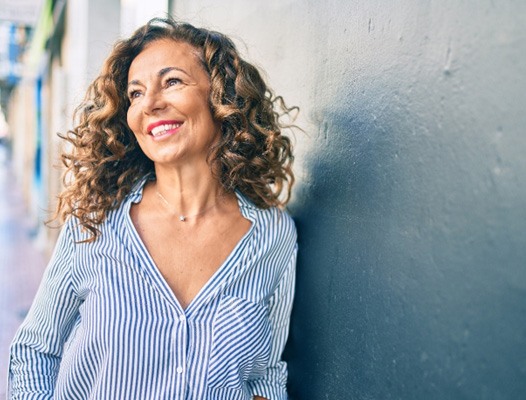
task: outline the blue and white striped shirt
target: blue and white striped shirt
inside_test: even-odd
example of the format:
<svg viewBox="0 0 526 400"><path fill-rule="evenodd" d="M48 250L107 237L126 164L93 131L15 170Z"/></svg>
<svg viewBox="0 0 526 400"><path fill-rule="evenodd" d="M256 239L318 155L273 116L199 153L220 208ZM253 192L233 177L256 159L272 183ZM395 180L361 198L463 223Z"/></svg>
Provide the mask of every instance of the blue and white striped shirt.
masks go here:
<svg viewBox="0 0 526 400"><path fill-rule="evenodd" d="M118 209L111 212L100 227L102 234L94 243L75 243L87 236L71 218L61 232L56 248L30 311L17 333L12 344L9 374L10 399L170 400L248 400L257 395L274 400L286 399L287 365L280 359L287 337L294 290L297 239L294 223L287 214L276 209L261 210L237 192L241 214L253 224L229 256L186 309L182 308L152 260L133 225L129 212L132 202L140 202L144 180L130 194Z"/></svg>

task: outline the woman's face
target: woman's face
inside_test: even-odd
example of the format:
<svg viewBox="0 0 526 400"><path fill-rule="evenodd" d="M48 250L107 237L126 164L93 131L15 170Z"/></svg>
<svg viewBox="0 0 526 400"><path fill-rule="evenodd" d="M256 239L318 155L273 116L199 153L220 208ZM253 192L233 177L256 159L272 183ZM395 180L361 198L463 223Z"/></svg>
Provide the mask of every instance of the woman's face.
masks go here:
<svg viewBox="0 0 526 400"><path fill-rule="evenodd" d="M209 102L210 80L198 57L197 50L189 44L168 39L161 39L148 44L142 52L132 61L128 76L128 96L131 103L127 115L127 121L144 153L158 165L164 164L179 165L205 161L210 148L219 138L220 130L211 113Z"/></svg>

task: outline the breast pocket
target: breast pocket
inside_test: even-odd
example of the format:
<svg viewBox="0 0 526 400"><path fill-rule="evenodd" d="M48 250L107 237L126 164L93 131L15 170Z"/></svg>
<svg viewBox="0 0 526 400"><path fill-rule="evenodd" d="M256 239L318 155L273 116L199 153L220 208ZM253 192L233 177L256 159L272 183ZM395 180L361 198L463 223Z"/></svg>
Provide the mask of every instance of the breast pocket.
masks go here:
<svg viewBox="0 0 526 400"><path fill-rule="evenodd" d="M262 375L267 367L270 355L271 329L267 309L264 305L251 302L240 298L229 296L223 296L213 326L213 346L209 362L208 377L208 386L214 388L244 389L244 384L248 379L252 379Z"/></svg>

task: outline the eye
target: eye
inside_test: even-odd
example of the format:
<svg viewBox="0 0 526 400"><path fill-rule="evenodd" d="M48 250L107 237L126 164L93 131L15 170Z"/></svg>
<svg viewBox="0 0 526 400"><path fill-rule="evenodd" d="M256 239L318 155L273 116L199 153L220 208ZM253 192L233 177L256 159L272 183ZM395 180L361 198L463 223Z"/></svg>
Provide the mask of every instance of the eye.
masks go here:
<svg viewBox="0 0 526 400"><path fill-rule="evenodd" d="M173 78L168 78L166 81L166 86L168 87L175 86L183 82L182 81L182 80L178 78L172 77Z"/></svg>
<svg viewBox="0 0 526 400"><path fill-rule="evenodd" d="M133 90L128 93L128 96L131 101L132 100L139 97L141 94L142 93L138 90Z"/></svg>

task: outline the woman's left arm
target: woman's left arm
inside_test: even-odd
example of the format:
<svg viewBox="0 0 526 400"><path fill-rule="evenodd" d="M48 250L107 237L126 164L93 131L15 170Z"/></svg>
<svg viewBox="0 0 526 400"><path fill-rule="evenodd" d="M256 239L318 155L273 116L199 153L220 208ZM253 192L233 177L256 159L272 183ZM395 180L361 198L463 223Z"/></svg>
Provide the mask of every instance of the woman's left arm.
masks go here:
<svg viewBox="0 0 526 400"><path fill-rule="evenodd" d="M285 362L280 359L286 343L289 331L290 316L293 302L296 271L297 243L295 244L283 275L269 303L269 316L272 332L271 353L268 367L265 376L248 382L250 388L255 400L287 400L286 386L287 378L287 367Z"/></svg>

